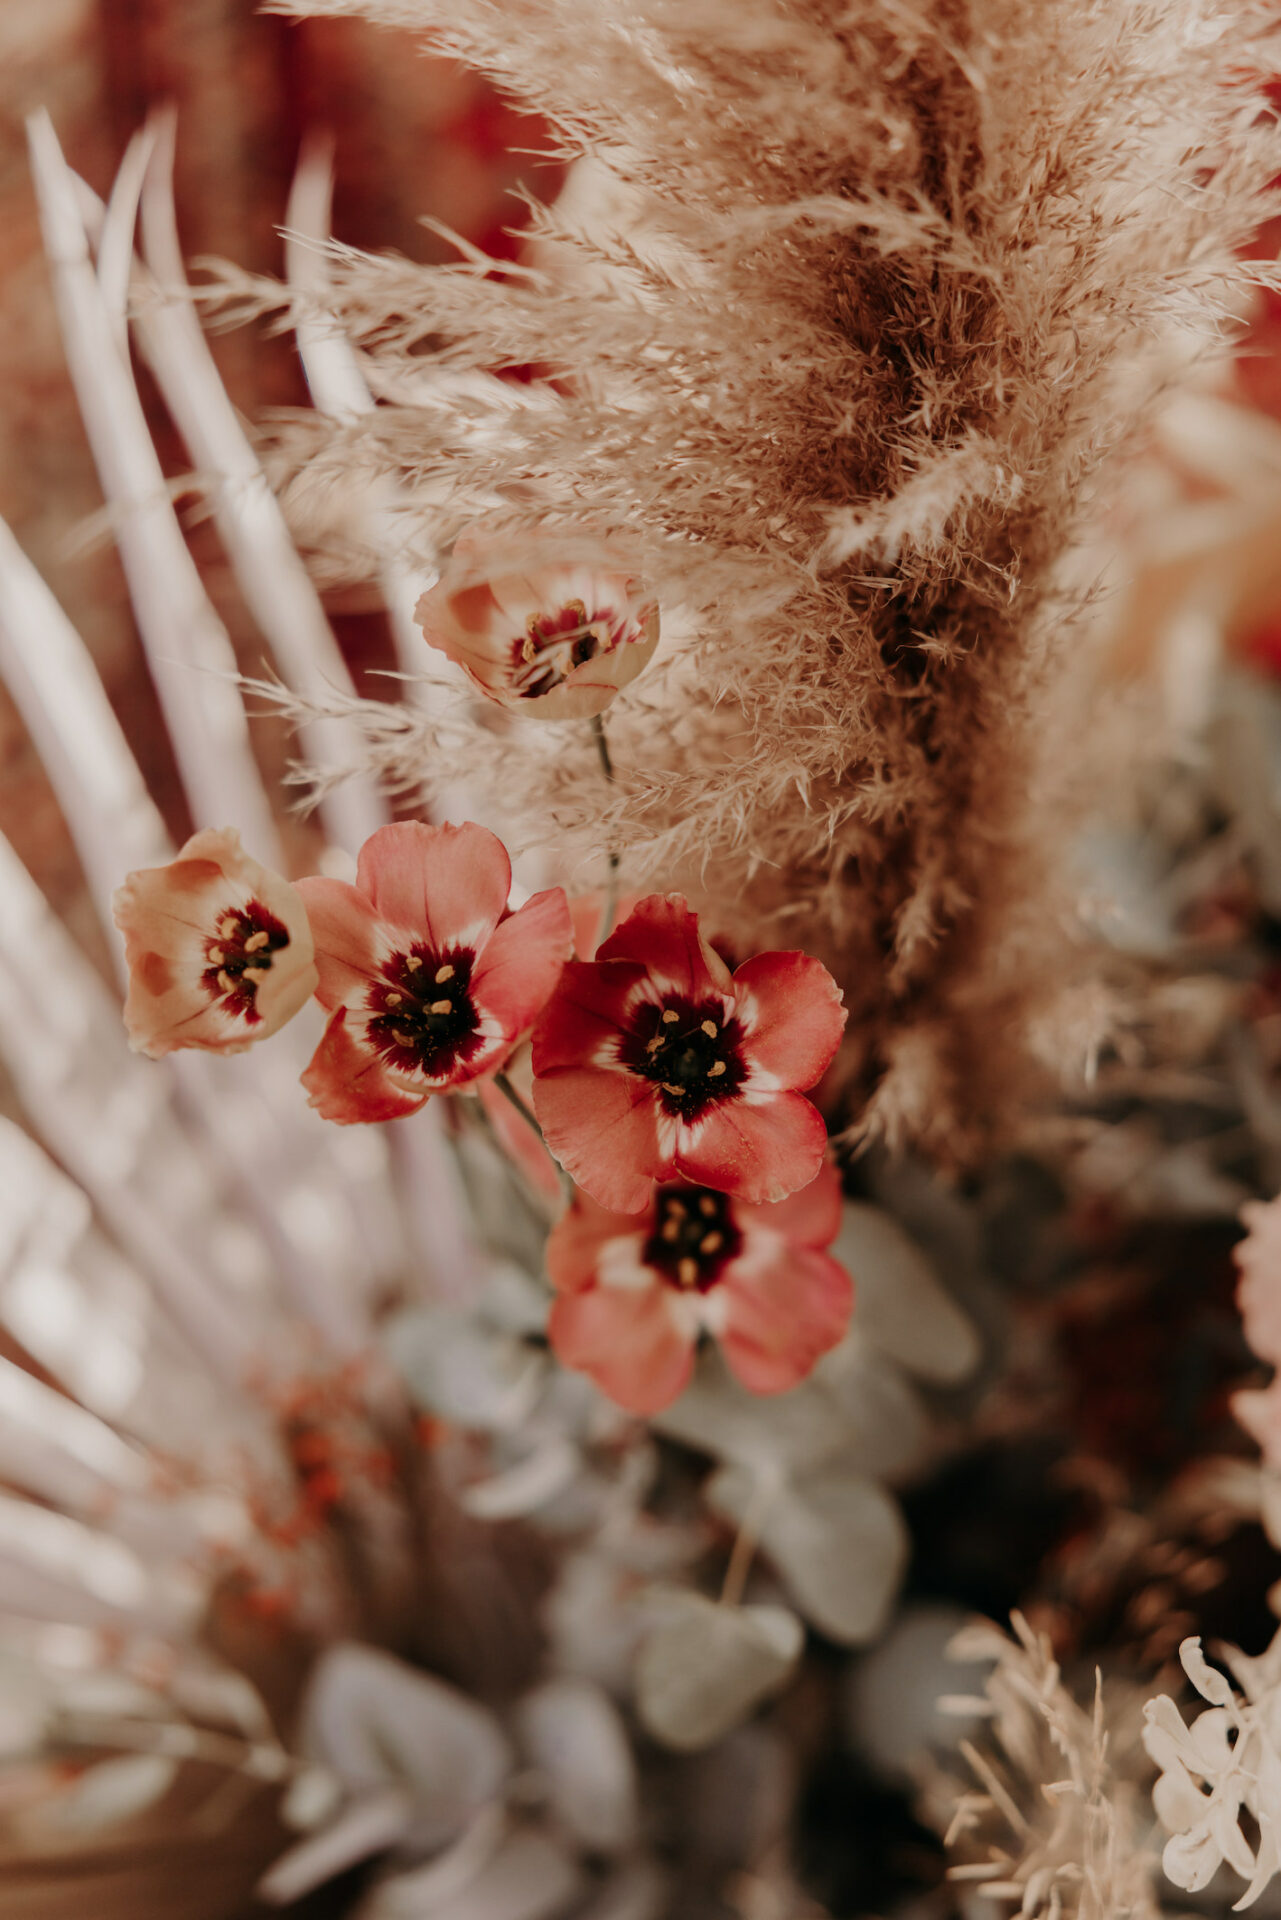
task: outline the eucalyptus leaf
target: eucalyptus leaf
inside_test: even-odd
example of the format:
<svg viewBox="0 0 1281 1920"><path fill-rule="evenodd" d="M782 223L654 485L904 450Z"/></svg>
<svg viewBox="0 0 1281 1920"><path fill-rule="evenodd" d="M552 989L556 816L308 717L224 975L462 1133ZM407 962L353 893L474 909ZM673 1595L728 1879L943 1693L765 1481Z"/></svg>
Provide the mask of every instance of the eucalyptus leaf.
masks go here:
<svg viewBox="0 0 1281 1920"><path fill-rule="evenodd" d="M727 1607L694 1592L672 1589L655 1594L657 1618L639 1645L634 1675L637 1711L648 1732L665 1745L684 1752L710 1746L749 1716L754 1708L784 1685L797 1663L805 1639L801 1622L784 1607Z"/></svg>
<svg viewBox="0 0 1281 1920"><path fill-rule="evenodd" d="M811 1380L781 1394L765 1396L749 1394L730 1374L718 1354L710 1353L702 1358L694 1382L674 1404L650 1422L654 1428L668 1437L723 1459L763 1469L800 1468L820 1462L848 1445L852 1437L850 1415L843 1405Z"/></svg>
<svg viewBox="0 0 1281 1920"><path fill-rule="evenodd" d="M821 1632L843 1645L862 1645L874 1639L884 1626L906 1564L909 1546L908 1531L895 1501L874 1481L832 1465L795 1478L778 1491L760 1515L758 1536L799 1610ZM704 1493L713 1508L739 1526L756 1500L756 1478L741 1467L723 1467L714 1474Z"/></svg>
<svg viewBox="0 0 1281 1920"><path fill-rule="evenodd" d="M889 1213L866 1202L848 1202L844 1205L841 1231L831 1251L852 1276L855 1286L854 1330L865 1341L892 1357L911 1373L931 1383L953 1384L974 1370L980 1356L980 1342L974 1327L942 1286L928 1257ZM820 1376L831 1372L838 1353L820 1364Z"/></svg>
<svg viewBox="0 0 1281 1920"><path fill-rule="evenodd" d="M336 1772L351 1788L367 1793L382 1788L401 1788L414 1800L414 1838L426 1847L443 1844L499 1793L514 1761L510 1744L492 1715L456 1689L377 1650L353 1643L331 1648L318 1662L302 1710L302 1744L307 1755Z"/></svg>
<svg viewBox="0 0 1281 1920"><path fill-rule="evenodd" d="M354 1920L546 1920L547 1916L560 1915L579 1894L584 1880L579 1869L563 1849L538 1832L517 1830L460 1890L443 1898L421 1896L419 1886L432 1872L432 1867L391 1877L381 1883L358 1910Z"/></svg>
<svg viewBox="0 0 1281 1920"><path fill-rule="evenodd" d="M384 1335L391 1358L418 1406L445 1419L476 1429L510 1430L521 1424L532 1410L546 1376L547 1359L516 1336L491 1327L471 1313L453 1307L431 1306L409 1309L390 1320Z"/></svg>
<svg viewBox="0 0 1281 1920"><path fill-rule="evenodd" d="M69 1789L50 1798L39 1810L40 1829L64 1836L88 1836L122 1824L146 1812L165 1796L179 1771L175 1760L161 1755L136 1753L103 1761L84 1770Z"/></svg>
<svg viewBox="0 0 1281 1920"><path fill-rule="evenodd" d="M551 1804L563 1827L585 1848L603 1854L618 1853L634 1843L639 1823L638 1786L631 1748L619 1712L602 1688L581 1677L561 1676L547 1681L523 1698L516 1714L517 1732L528 1758L547 1779Z"/></svg>

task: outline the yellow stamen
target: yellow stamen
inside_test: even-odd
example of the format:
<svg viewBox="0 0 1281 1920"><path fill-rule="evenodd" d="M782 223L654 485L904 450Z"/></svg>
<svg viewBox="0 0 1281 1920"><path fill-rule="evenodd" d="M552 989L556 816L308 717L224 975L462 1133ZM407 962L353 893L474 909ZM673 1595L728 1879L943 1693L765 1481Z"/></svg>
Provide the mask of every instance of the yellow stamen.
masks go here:
<svg viewBox="0 0 1281 1920"><path fill-rule="evenodd" d="M221 967L225 961L225 953L223 949L215 946L209 949L209 958L211 963L216 967Z"/></svg>
<svg viewBox="0 0 1281 1920"><path fill-rule="evenodd" d="M242 978L257 984L267 978L269 969L256 967L246 967L243 972Z"/></svg>
<svg viewBox="0 0 1281 1920"><path fill-rule="evenodd" d="M673 1198L667 1202L667 1210L669 1214L679 1219L685 1218L687 1213L684 1203L677 1199Z"/></svg>
<svg viewBox="0 0 1281 1920"><path fill-rule="evenodd" d="M664 1224L661 1230L661 1237L667 1241L675 1241L680 1235L680 1221L670 1217Z"/></svg>
<svg viewBox="0 0 1281 1920"><path fill-rule="evenodd" d="M387 1007L393 1009L400 1006L403 1000L403 996L395 992L388 992L385 996L385 1003Z"/></svg>
<svg viewBox="0 0 1281 1920"><path fill-rule="evenodd" d="M717 1077L726 1073L726 1063L722 1060L717 1060L708 1068L708 1077Z"/></svg>
<svg viewBox="0 0 1281 1920"><path fill-rule="evenodd" d="M411 972L415 972L421 969L423 964L421 958L415 955L410 955L406 957L406 963L407 967Z"/></svg>
<svg viewBox="0 0 1281 1920"><path fill-rule="evenodd" d="M671 1024L677 1022L679 1018L678 1012L670 1008L663 1010L662 1017L663 1024Z"/></svg>
<svg viewBox="0 0 1281 1920"><path fill-rule="evenodd" d="M661 1036L657 1036L648 1042L646 1050L648 1054L652 1054L661 1049L665 1043Z"/></svg>
<svg viewBox="0 0 1281 1920"><path fill-rule="evenodd" d="M225 913L217 923L217 930L225 938L232 938L238 930L239 924L238 917L233 913Z"/></svg>
<svg viewBox="0 0 1281 1920"><path fill-rule="evenodd" d="M217 977L219 985L225 993L230 993L235 991L235 983L230 975L224 970L220 970Z"/></svg>
<svg viewBox="0 0 1281 1920"><path fill-rule="evenodd" d="M434 976L436 984L440 985L446 983L454 977L455 969L452 964L445 964L440 967Z"/></svg>
<svg viewBox="0 0 1281 1920"><path fill-rule="evenodd" d="M522 642L521 655L523 662L528 663L536 658L538 648L533 636L527 635Z"/></svg>
<svg viewBox="0 0 1281 1920"><path fill-rule="evenodd" d="M709 1019L701 1023L701 1029L705 1035L712 1038L716 1038L720 1031L716 1024Z"/></svg>
<svg viewBox="0 0 1281 1920"><path fill-rule="evenodd" d="M705 1216L710 1217L715 1215L717 1211L717 1204L711 1196L705 1194L700 1198L699 1209Z"/></svg>
<svg viewBox="0 0 1281 1920"><path fill-rule="evenodd" d="M258 951L269 944L269 934L264 930L259 930L245 941L245 951L250 952Z"/></svg>
<svg viewBox="0 0 1281 1920"><path fill-rule="evenodd" d="M719 1250L723 1243L723 1235L717 1231L713 1231L704 1237L700 1243L700 1251L705 1254L711 1254Z"/></svg>
<svg viewBox="0 0 1281 1920"><path fill-rule="evenodd" d="M435 1015L447 1014L453 1010L453 1003L448 999L442 999L430 1005L428 1010L430 1014Z"/></svg>
<svg viewBox="0 0 1281 1920"><path fill-rule="evenodd" d="M412 1048L415 1043L412 1035L399 1030L393 1030L393 1037L397 1043L406 1048Z"/></svg>
<svg viewBox="0 0 1281 1920"><path fill-rule="evenodd" d="M692 1258L684 1258L679 1261L677 1270L679 1282L685 1286L693 1286L698 1280L698 1262Z"/></svg>
<svg viewBox="0 0 1281 1920"><path fill-rule="evenodd" d="M662 1090L666 1091L671 1095L678 1098L682 1096L683 1092L682 1088L676 1085L669 1083L660 1083Z"/></svg>

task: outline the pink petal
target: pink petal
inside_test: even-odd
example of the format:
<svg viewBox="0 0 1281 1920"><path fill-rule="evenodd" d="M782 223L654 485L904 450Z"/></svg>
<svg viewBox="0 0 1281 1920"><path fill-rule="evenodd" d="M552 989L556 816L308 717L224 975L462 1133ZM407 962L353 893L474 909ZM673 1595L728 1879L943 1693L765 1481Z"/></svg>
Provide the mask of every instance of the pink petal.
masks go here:
<svg viewBox="0 0 1281 1920"><path fill-rule="evenodd" d="M585 1064L597 1058L602 1050L612 1050L622 1032L632 991L646 976L644 967L623 962L601 963L567 961L561 971L557 987L535 1023L533 1034L533 1061L535 1077L557 1069Z"/></svg>
<svg viewBox="0 0 1281 1920"><path fill-rule="evenodd" d="M603 1206L628 1215L642 1211L650 1202L652 1179L663 1171L664 1159L658 1143L658 1112L654 1090L631 1074L570 1067L534 1079L534 1108L551 1151L580 1186Z"/></svg>
<svg viewBox="0 0 1281 1920"><path fill-rule="evenodd" d="M736 1008L748 1031L744 1049L750 1062L772 1076L776 1085L790 1089L809 1089L819 1081L837 1050L847 1019L840 990L822 963L800 952L763 953L747 961L733 976Z"/></svg>
<svg viewBox="0 0 1281 1920"><path fill-rule="evenodd" d="M300 1079L310 1095L309 1103L324 1118L342 1124L377 1122L403 1117L421 1109L427 1096L410 1093L397 1082L377 1054L359 1044L347 1027L345 1007L333 1014L319 1047Z"/></svg>
<svg viewBox="0 0 1281 1920"><path fill-rule="evenodd" d="M480 953L470 982L475 1002L498 1020L505 1034L512 1038L526 1031L552 994L563 966L572 951L572 932L567 899L561 887L538 894L498 926Z"/></svg>
<svg viewBox="0 0 1281 1920"><path fill-rule="evenodd" d="M511 883L510 860L498 837L476 823L432 826L409 821L380 828L365 842L358 859L357 887L368 896L378 917L441 952L455 946L480 947L490 936L504 912Z"/></svg>
<svg viewBox="0 0 1281 1920"><path fill-rule="evenodd" d="M726 992L732 980L722 961L701 938L697 918L682 895L672 894L646 896L598 950L598 961L625 960L641 963L660 986L698 1000L714 992Z"/></svg>
<svg viewBox="0 0 1281 1920"><path fill-rule="evenodd" d="M744 1228L758 1226L783 1235L795 1245L812 1248L826 1248L840 1231L843 1197L840 1177L833 1165L826 1160L816 1179L779 1202L758 1206L739 1201L734 1208L735 1221Z"/></svg>
<svg viewBox="0 0 1281 1920"><path fill-rule="evenodd" d="M244 853L234 829L204 830L191 837L172 863L130 873L112 901L116 923L123 935L130 982L123 1016L132 1048L155 1058L186 1047L234 1054L275 1033L302 1007L318 985L312 938L302 898L288 882ZM289 945L276 950L258 985L252 1021L211 996L203 978L210 966L208 947L216 941L219 914L248 907L255 901L286 929Z"/></svg>
<svg viewBox="0 0 1281 1920"><path fill-rule="evenodd" d="M377 918L366 896L349 883L321 877L301 879L297 884L310 920L319 974L318 998L327 1011L340 1006L364 1006L368 986L378 977L380 961L388 949Z"/></svg>
<svg viewBox="0 0 1281 1920"><path fill-rule="evenodd" d="M807 1376L820 1357L838 1344L846 1330L853 1304L853 1286L846 1271L825 1253L791 1246L773 1236L754 1235L747 1239L742 1255L728 1266L719 1285L727 1315L720 1339L728 1364L742 1384L757 1394L784 1392Z"/></svg>
<svg viewBox="0 0 1281 1920"><path fill-rule="evenodd" d="M751 1101L744 1099L727 1100L691 1126L681 1128L674 1166L685 1178L755 1204L780 1201L816 1180L825 1158L827 1139L824 1121L814 1106L799 1093L786 1092Z"/></svg>
<svg viewBox="0 0 1281 1920"><path fill-rule="evenodd" d="M639 1415L652 1415L672 1403L688 1383L693 1368L694 1342L691 1332L682 1329L672 1309L672 1294L660 1284L638 1292L602 1287L556 1297L549 1316L548 1333L553 1350L565 1366L588 1373L604 1393L620 1405Z"/></svg>
<svg viewBox="0 0 1281 1920"><path fill-rule="evenodd" d="M561 1293L580 1293L594 1283L602 1250L612 1240L637 1233L636 1215L613 1212L601 1206L586 1193L579 1190L574 1197L573 1204L552 1229L545 1246L545 1256L548 1276L554 1288Z"/></svg>

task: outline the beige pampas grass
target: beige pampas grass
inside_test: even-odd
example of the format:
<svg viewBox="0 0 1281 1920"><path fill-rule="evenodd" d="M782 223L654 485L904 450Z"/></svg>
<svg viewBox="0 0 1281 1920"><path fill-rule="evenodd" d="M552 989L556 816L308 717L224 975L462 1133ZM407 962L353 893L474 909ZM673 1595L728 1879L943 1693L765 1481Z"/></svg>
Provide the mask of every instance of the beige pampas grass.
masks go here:
<svg viewBox="0 0 1281 1920"><path fill-rule="evenodd" d="M314 418L281 426L274 452L299 529L331 571L342 565L340 523L384 479L400 488L396 530L409 560L432 567L474 519L507 520L516 539L587 523L628 540L664 609L665 649L607 718L618 784L604 785L587 728L483 716L460 693L451 708L364 710L375 767L430 794L465 780L500 829L588 880L615 843L628 887L685 888L736 944L807 947L834 969L848 997L847 1114L857 1130L962 1159L988 1146L1046 1066L1075 1071L1107 1036L1107 997L1080 990L1069 839L1087 797L1108 774L1088 611L1092 583L1072 554L1117 488L1155 397L1198 350L1228 339L1247 273L1234 255L1274 206L1281 140L1253 79L1279 66L1267 8L1231 0L433 0L285 0L284 12L352 13L418 30L551 120L568 155L589 157L600 191L590 211L534 209L535 266L495 268L471 254L435 269L333 248L327 313L355 345L379 407L326 430ZM231 274L223 291L244 312L282 305L279 291ZM555 377L523 385L494 375L531 365Z"/></svg>

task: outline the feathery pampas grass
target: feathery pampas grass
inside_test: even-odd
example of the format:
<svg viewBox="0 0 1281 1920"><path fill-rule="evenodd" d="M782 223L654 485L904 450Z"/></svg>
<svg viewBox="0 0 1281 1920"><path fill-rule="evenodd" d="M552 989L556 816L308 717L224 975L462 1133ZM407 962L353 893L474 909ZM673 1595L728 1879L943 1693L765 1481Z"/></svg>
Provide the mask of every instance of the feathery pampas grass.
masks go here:
<svg viewBox="0 0 1281 1920"><path fill-rule="evenodd" d="M1073 1072L1107 1039L1108 997L1083 984L1069 859L1073 826L1113 763L1098 694L1091 583L1072 555L1117 488L1156 396L1201 352L1229 339L1250 273L1236 254L1278 202L1281 132L1259 89L1279 63L1273 9L1230 0L712 0L281 0L282 12L351 14L420 31L550 121L565 155L589 160L599 190L590 214L534 207L531 265L501 266L468 252L444 268L330 248L328 321L353 341L379 406L358 418L280 422L271 452L300 536L332 570L345 564L338 530L375 484L395 477L404 558L430 568L478 516L509 524L515 541L585 524L624 538L663 605L666 639L656 665L610 712L616 786L603 783L588 729L478 713L474 704L359 708L377 771L426 795L465 780L499 829L586 880L617 844L627 886L684 888L737 945L805 946L835 971L850 1004L845 1111L854 1131L964 1159L989 1148L1046 1068ZM285 307L281 289L226 271L218 289L228 315Z"/></svg>

